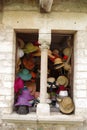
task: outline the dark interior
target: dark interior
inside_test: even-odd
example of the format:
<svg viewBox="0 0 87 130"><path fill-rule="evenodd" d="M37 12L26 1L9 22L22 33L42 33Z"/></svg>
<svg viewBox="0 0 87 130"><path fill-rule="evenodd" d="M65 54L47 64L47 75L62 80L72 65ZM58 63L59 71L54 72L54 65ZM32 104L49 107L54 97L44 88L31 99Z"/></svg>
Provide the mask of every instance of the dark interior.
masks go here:
<svg viewBox="0 0 87 130"><path fill-rule="evenodd" d="M73 48L73 35L69 34L68 34L52 33L51 36L51 40L52 38L50 48L51 52L52 51L55 49L59 50L60 57L61 55L62 57L62 52L64 48L68 47L67 41L69 38L70 36L71 40L71 43L70 43ZM28 43L34 43L38 41L38 32L26 32L28 33L24 32L17 32L16 35L16 39L19 38L20 38L24 41L25 45ZM69 94L73 99L73 56L72 54L72 59L70 60L71 68L72 68L71 71L72 71L69 79L69 86L68 84L69 90ZM58 76L62 74L63 76L63 74L67 76L67 72L64 72L63 68L61 71L62 73L60 74L59 70L54 70L52 69L51 74L48 74L48 77L55 77L57 79ZM37 90L41 91L40 90L40 79L38 79L38 81L36 83L38 87L37 86ZM57 111L57 112L59 111L58 108L52 107L51 106L51 111L53 112ZM51 68L53 68L54 67L50 65L52 65L51 61L50 63L48 58L48 69ZM32 107L31 109L30 107L30 111L36 111L36 109ZM40 57L38 58L35 57L39 63L40 65Z"/></svg>

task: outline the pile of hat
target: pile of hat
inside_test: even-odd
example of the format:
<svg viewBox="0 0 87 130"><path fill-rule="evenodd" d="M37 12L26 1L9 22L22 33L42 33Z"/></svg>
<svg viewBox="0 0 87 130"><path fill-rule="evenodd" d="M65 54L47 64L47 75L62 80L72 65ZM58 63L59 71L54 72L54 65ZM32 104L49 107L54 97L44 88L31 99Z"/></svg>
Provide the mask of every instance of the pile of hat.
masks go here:
<svg viewBox="0 0 87 130"><path fill-rule="evenodd" d="M33 106L35 102L36 98L40 97L39 96L39 93L41 92L37 91L36 81L37 79L36 80L38 73L38 69L40 68L39 64L41 63L34 64L37 62L37 59L36 57L40 57L40 53L39 44L35 45L32 43L27 43L25 44L23 40L19 38L17 40L17 51L16 62L16 66L15 71L16 69L16 75L14 85L15 99L14 103L15 103L16 112L20 114L25 114L29 113L29 107ZM38 60L39 63L41 61L39 60ZM38 96L35 95L38 93Z"/></svg>
<svg viewBox="0 0 87 130"><path fill-rule="evenodd" d="M69 114L73 112L74 110L74 105L73 101L69 95L68 90L68 86L69 82L68 78L64 75L62 75L58 77L56 81L54 77L49 77L47 80L47 89L50 96L50 102L49 103L51 107L54 107L59 108L60 111L65 114Z"/></svg>

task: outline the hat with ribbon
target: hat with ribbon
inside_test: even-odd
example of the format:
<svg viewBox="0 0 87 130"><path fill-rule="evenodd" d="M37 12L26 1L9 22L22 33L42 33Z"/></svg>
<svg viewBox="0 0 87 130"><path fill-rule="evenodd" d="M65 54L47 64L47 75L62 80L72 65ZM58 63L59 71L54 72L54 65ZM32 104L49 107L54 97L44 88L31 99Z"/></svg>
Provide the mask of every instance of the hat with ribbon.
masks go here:
<svg viewBox="0 0 87 130"><path fill-rule="evenodd" d="M24 69L22 70L21 71L17 73L17 76L21 78L22 80L27 81L31 79L32 77L29 71L30 70Z"/></svg>
<svg viewBox="0 0 87 130"><path fill-rule="evenodd" d="M74 104L71 98L69 97L65 97L60 101L59 106L59 108L61 112L65 114L69 114L73 112L75 107L74 108Z"/></svg>
<svg viewBox="0 0 87 130"><path fill-rule="evenodd" d="M28 43L24 46L26 47L23 49L25 54L26 52L27 54L30 53L34 52L38 50L38 47L33 45L32 43Z"/></svg>

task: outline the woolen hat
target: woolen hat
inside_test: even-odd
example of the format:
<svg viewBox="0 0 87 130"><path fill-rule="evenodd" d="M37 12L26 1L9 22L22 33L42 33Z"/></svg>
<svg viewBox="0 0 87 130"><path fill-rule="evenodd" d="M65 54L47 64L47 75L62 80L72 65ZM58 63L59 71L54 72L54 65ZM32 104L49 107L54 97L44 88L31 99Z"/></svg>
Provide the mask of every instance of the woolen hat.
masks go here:
<svg viewBox="0 0 87 130"><path fill-rule="evenodd" d="M21 71L17 73L17 76L21 78L22 80L27 81L31 79L32 77L29 71L30 70L24 69L22 70Z"/></svg>
<svg viewBox="0 0 87 130"><path fill-rule="evenodd" d="M61 112L65 114L69 114L74 111L74 104L71 98L69 97L64 97L60 103L59 104L59 108Z"/></svg>

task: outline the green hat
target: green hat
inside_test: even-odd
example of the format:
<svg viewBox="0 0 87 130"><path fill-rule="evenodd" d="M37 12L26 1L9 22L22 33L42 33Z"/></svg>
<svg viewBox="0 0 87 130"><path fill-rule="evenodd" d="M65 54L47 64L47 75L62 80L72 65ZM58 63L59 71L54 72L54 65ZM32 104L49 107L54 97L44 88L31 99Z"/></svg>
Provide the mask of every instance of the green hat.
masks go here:
<svg viewBox="0 0 87 130"><path fill-rule="evenodd" d="M32 43L27 43L25 46L24 50L23 48L25 54L26 53L30 53L34 52L38 50L38 47L33 45Z"/></svg>
<svg viewBox="0 0 87 130"><path fill-rule="evenodd" d="M18 72L17 76L21 78L22 80L27 81L31 79L32 77L29 71L30 70L24 69L22 70L19 72Z"/></svg>

